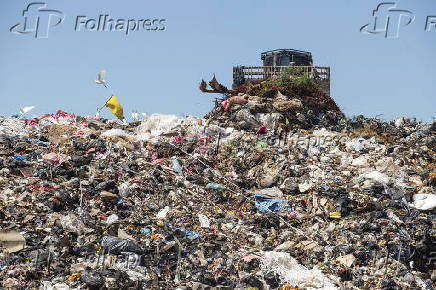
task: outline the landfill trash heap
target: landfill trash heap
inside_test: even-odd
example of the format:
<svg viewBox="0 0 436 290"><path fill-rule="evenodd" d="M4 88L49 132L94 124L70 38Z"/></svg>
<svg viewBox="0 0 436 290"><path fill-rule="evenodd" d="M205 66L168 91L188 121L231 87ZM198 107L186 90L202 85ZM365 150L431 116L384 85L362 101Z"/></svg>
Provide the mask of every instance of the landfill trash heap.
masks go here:
<svg viewBox="0 0 436 290"><path fill-rule="evenodd" d="M287 83L278 78L249 86L216 102L215 108L203 118L154 114L140 122L125 124L89 116L83 117L63 112L30 119L0 118L0 276L3 289L301 289L433 289L436 276L436 209L435 122L428 124L404 118L389 122L363 117L346 118L330 97L317 91L308 80L295 79Z"/></svg>
<svg viewBox="0 0 436 290"><path fill-rule="evenodd" d="M303 71L299 71L297 67L280 75L264 80L241 85L235 90L229 92L222 101L222 106L216 106L217 108L204 117L210 119L217 120L223 125L243 130L248 130L265 124L263 123L276 123L277 127L272 124L276 134L282 134L296 128L309 129L315 126L329 126L333 129L340 130L341 128L337 126L338 121L345 118L345 117L333 99L327 94L307 75ZM213 78L209 83L212 88L217 87L224 87ZM204 92L206 83L203 80L200 89ZM245 122L241 122L244 118Z"/></svg>

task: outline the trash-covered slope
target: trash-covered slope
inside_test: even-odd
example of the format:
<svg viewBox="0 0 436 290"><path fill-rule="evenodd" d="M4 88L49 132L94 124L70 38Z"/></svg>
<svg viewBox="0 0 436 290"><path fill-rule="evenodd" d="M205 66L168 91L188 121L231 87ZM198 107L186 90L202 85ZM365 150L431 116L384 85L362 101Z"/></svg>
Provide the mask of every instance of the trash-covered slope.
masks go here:
<svg viewBox="0 0 436 290"><path fill-rule="evenodd" d="M8 118L0 120L0 201L0 241L1 245L0 268L3 288L77 289L81 287L93 289L204 289L209 286L224 289L378 289L431 288L436 275L435 164L436 124L424 124L403 118L391 123L360 117L348 119L331 103L317 111L315 99L292 96L276 87L267 95L253 95L255 88L219 102L211 113L203 119L191 117L182 119L172 115L154 115L141 122L124 125L111 121L80 117L62 112L28 120Z"/></svg>

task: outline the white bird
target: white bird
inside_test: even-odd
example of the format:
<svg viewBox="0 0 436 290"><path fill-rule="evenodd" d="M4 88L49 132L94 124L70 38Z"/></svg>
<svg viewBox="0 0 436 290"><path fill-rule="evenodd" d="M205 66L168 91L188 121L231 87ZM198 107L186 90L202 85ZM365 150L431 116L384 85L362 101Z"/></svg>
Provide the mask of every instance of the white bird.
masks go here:
<svg viewBox="0 0 436 290"><path fill-rule="evenodd" d="M139 114L137 110L133 110L135 111L132 111L132 118L134 122L137 122L139 119Z"/></svg>
<svg viewBox="0 0 436 290"><path fill-rule="evenodd" d="M98 79L94 81L96 82L94 83L101 84L103 84L107 89L106 82L104 79L105 74L105 70L101 70L98 74Z"/></svg>
<svg viewBox="0 0 436 290"><path fill-rule="evenodd" d="M148 115L145 111L145 114L144 112L142 113L143 119L144 121L148 120Z"/></svg>
<svg viewBox="0 0 436 290"><path fill-rule="evenodd" d="M97 108L97 110L95 116L97 119L100 119L100 108Z"/></svg>
<svg viewBox="0 0 436 290"><path fill-rule="evenodd" d="M28 107L24 107L20 108L20 113L23 115L35 108L34 106L26 106Z"/></svg>

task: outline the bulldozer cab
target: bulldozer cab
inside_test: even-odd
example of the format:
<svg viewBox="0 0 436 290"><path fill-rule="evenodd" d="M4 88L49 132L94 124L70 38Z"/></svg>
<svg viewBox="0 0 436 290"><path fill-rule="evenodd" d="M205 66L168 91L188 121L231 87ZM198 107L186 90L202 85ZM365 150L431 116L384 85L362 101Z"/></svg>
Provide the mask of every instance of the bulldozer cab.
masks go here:
<svg viewBox="0 0 436 290"><path fill-rule="evenodd" d="M267 79L275 77L286 72L291 72L293 68L298 67L298 72L304 74L315 82L326 94L330 95L330 67L324 66L314 66L313 63L312 54L309 52L291 49L278 49L260 53L263 66L243 66L239 65L233 67L233 79L232 90L238 90L240 86L252 83L259 83ZM210 89L207 88L207 84L203 79L200 85L200 90L207 93L227 93L232 92L223 85L218 82L215 77L209 82Z"/></svg>
<svg viewBox="0 0 436 290"><path fill-rule="evenodd" d="M292 49L278 49L274 50L268 51L261 53L262 66L233 66L233 80L232 89L237 89L242 85L261 81L269 78L274 77L295 67L299 67L300 70L320 86L320 87L325 93L330 94L330 67L320 66L314 66L313 63L312 54L309 52Z"/></svg>
<svg viewBox="0 0 436 290"><path fill-rule="evenodd" d="M289 49L278 49L274 50L268 51L261 53L261 59L263 62L263 66L312 66L312 56L310 52L301 51L297 50Z"/></svg>

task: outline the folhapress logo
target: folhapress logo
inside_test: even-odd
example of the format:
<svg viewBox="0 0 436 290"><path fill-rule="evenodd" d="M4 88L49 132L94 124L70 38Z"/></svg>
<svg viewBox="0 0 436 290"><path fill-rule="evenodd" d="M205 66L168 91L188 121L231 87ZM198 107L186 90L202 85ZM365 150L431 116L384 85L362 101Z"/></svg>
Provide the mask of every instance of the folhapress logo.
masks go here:
<svg viewBox="0 0 436 290"><path fill-rule="evenodd" d="M49 9L46 9L46 3L42 2L32 2L24 9L22 14L23 18L22 22L15 25L10 28L10 32L18 34L29 34L33 33L35 38L48 38L50 28L57 26L62 23L64 19L64 15L61 11Z"/></svg>
<svg viewBox="0 0 436 290"><path fill-rule="evenodd" d="M108 14L104 15L102 14L97 18L90 18L86 16L76 16L75 31L118 31L125 32L126 36L127 35L132 32L141 30L154 31L160 31L165 30L165 23L166 19L123 19L125 18L114 19Z"/></svg>
<svg viewBox="0 0 436 290"><path fill-rule="evenodd" d="M360 32L368 34L384 34L385 38L398 38L400 29L402 27L410 25L415 19L415 17L411 11L399 9L396 8L396 2L384 2L379 4L375 10L373 10L373 22L365 25L361 27Z"/></svg>
<svg viewBox="0 0 436 290"><path fill-rule="evenodd" d="M123 32L127 35L139 31L164 31L166 28L166 18L156 18L152 17L146 18L113 18L108 14L101 14L97 17L89 17L82 15L75 17L76 21L73 27L74 31L93 32ZM23 18L21 22L12 26L9 31L16 34L29 34L33 33L35 38L48 38L49 30L63 22L65 18L64 14L58 10L46 9L46 3L42 2L31 2L22 13Z"/></svg>

